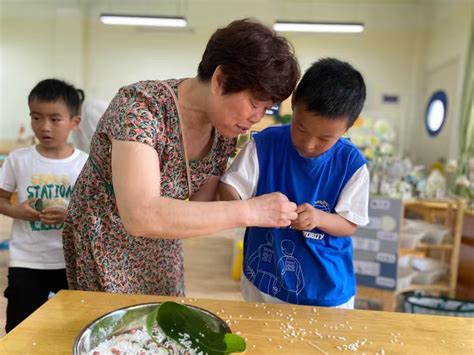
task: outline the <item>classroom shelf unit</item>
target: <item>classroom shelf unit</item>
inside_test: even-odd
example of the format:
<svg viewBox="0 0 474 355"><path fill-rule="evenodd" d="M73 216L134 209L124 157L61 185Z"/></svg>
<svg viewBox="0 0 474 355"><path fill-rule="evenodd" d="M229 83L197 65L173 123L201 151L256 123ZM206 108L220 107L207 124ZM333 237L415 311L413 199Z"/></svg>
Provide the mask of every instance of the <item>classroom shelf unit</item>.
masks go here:
<svg viewBox="0 0 474 355"><path fill-rule="evenodd" d="M358 296L371 299L375 299L383 303L383 310L388 311L392 311L396 310L398 296L404 293L412 291L419 291L454 298L456 294L460 247L461 243L465 203L459 199L446 199L442 200L409 200L403 202L402 213L402 221L407 218L414 219L419 219L434 225L438 225L442 228L447 228L449 231L448 235L441 244L416 243L412 249L399 249L399 256L408 255L414 255L418 257L425 257L441 261L446 267L447 272L443 279L433 284L415 284L413 283L406 287L393 291L372 287L362 286L358 285Z"/></svg>

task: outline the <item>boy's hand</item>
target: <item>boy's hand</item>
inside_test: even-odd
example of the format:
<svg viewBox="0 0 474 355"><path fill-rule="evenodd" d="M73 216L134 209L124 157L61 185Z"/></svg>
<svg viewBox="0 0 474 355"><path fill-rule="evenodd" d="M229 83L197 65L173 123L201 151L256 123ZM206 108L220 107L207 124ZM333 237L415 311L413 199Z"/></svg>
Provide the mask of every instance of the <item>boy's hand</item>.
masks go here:
<svg viewBox="0 0 474 355"><path fill-rule="evenodd" d="M65 208L59 207L49 207L44 209L40 215L40 218L41 222L47 225L58 224L60 224L64 222L67 210Z"/></svg>
<svg viewBox="0 0 474 355"><path fill-rule="evenodd" d="M292 222L291 227L295 229L303 231L304 230L311 230L317 227L320 223L321 217L324 212L320 210L315 208L307 203L305 203L298 206L296 211L298 215L297 219Z"/></svg>
<svg viewBox="0 0 474 355"><path fill-rule="evenodd" d="M30 205L36 201L36 198L30 198L25 201L15 206L14 207L14 218L28 221L32 221L39 220L40 218L40 212L37 211Z"/></svg>

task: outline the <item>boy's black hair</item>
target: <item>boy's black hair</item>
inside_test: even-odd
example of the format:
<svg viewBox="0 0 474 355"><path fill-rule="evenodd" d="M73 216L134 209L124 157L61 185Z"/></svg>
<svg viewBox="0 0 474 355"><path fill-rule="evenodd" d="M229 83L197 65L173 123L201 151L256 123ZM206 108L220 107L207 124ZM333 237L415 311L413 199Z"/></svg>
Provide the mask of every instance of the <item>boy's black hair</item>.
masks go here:
<svg viewBox="0 0 474 355"><path fill-rule="evenodd" d="M80 108L85 96L83 91L64 81L56 79L48 79L41 81L33 88L28 97L28 104L35 100L50 102L63 101L68 108L71 117L77 116L80 112Z"/></svg>
<svg viewBox="0 0 474 355"><path fill-rule="evenodd" d="M306 109L319 115L330 118L336 118L347 117L348 121L348 127L351 127L361 112L366 96L366 88L362 75L349 64L333 58L325 58L319 60L311 65L304 75L297 87L293 96L293 106L300 103L304 104Z"/></svg>

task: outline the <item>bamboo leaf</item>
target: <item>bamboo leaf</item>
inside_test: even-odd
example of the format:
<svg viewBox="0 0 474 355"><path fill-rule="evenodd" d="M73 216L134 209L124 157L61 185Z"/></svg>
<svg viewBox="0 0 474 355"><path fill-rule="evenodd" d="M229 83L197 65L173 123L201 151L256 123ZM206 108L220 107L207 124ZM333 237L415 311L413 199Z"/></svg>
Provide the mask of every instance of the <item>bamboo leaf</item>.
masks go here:
<svg viewBox="0 0 474 355"><path fill-rule="evenodd" d="M157 307L147 316L146 325L148 333L152 339L156 340L152 333L156 321L167 337L172 339L181 344L186 343L191 347L197 351L201 351L210 355L220 355L235 352L240 352L245 351L246 345L244 339L237 335L231 333L227 333L227 329L217 320L204 312L200 312L184 305L173 302L165 302Z"/></svg>
<svg viewBox="0 0 474 355"><path fill-rule="evenodd" d="M40 197L38 200L37 198L35 202L34 202L32 207L36 210L40 212L42 212L44 209L44 204L42 199Z"/></svg>
<svg viewBox="0 0 474 355"><path fill-rule="evenodd" d="M245 340L241 337L237 335L230 333L226 333L224 336L224 343L225 341L227 347L226 351L227 353L236 352L244 352L246 349L246 345Z"/></svg>
<svg viewBox="0 0 474 355"><path fill-rule="evenodd" d="M153 309L148 315L146 319L146 329L148 334L153 341L158 344L159 343L156 338L153 334L153 329L155 324L157 320L157 317L160 306L157 306L153 308Z"/></svg>

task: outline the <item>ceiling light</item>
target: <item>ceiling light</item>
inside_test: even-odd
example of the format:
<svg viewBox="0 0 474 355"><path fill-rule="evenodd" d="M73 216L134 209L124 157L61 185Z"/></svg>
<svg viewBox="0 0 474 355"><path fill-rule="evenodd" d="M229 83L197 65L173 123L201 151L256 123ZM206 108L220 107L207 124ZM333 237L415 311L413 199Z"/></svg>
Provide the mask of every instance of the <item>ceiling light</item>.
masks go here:
<svg viewBox="0 0 474 355"><path fill-rule="evenodd" d="M294 22L278 21L273 25L274 31L287 32L313 32L336 33L358 33L363 32L364 28L363 23L352 23L310 22Z"/></svg>
<svg viewBox="0 0 474 355"><path fill-rule="evenodd" d="M170 27L187 27L187 20L183 17L152 16L130 15L104 14L100 14L100 21L105 24L114 25L122 25L145 26Z"/></svg>

